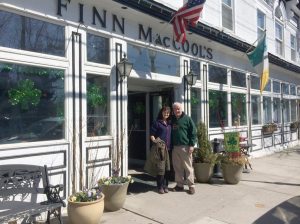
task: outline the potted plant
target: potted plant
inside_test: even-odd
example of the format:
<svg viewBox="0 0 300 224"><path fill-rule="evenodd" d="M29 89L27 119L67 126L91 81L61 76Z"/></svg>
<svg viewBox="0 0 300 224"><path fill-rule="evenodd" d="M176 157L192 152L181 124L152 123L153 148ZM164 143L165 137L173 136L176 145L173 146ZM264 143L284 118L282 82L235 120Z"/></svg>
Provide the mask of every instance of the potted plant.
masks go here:
<svg viewBox="0 0 300 224"><path fill-rule="evenodd" d="M98 180L98 186L101 188L102 192L105 196L104 203L106 212L107 211L116 211L122 208L125 202L126 197L127 193L128 185L133 182L133 180L131 176L119 176L119 170L113 170L113 176L109 177L103 177Z"/></svg>
<svg viewBox="0 0 300 224"><path fill-rule="evenodd" d="M238 184L241 179L242 172L245 165L247 161L247 159L244 155L239 152L226 152L221 155L220 154L219 160L221 164L222 174L225 182L229 184Z"/></svg>
<svg viewBox="0 0 300 224"><path fill-rule="evenodd" d="M215 164L217 161L218 155L213 153L211 147L211 145L208 139L207 134L207 130L205 125L203 122L199 122L198 126L197 127L197 133L198 147L195 148L194 151L193 155L194 161L193 165L196 179L199 182L203 183L207 182L211 179L213 172L213 168Z"/></svg>
<svg viewBox="0 0 300 224"><path fill-rule="evenodd" d="M272 134L275 130L276 132L278 128L276 123L268 123L262 126L262 133L266 135L267 134Z"/></svg>
<svg viewBox="0 0 300 224"><path fill-rule="evenodd" d="M69 220L73 224L83 224L81 223L97 224L99 223L103 214L104 206L104 199L105 197L99 188L94 188L96 189L88 189L81 191L75 193L68 197L68 208L67 206Z"/></svg>
<svg viewBox="0 0 300 224"><path fill-rule="evenodd" d="M290 130L294 132L295 131L296 131L299 125L299 122L297 121L293 122L290 124Z"/></svg>

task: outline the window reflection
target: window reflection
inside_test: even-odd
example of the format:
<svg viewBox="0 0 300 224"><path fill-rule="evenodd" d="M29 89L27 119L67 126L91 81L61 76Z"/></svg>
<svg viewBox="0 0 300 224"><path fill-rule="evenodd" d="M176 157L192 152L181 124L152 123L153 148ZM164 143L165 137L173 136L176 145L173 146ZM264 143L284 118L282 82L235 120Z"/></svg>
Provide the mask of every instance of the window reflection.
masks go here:
<svg viewBox="0 0 300 224"><path fill-rule="evenodd" d="M88 74L87 77L87 137L108 135L110 130L109 123L109 90L108 88L109 84L108 77L105 77L96 75Z"/></svg>
<svg viewBox="0 0 300 224"><path fill-rule="evenodd" d="M246 87L246 74L244 73L239 72L235 71L231 71L231 78L232 84L233 86Z"/></svg>
<svg viewBox="0 0 300 224"><path fill-rule="evenodd" d="M150 74L151 72L156 73L165 74L163 75L179 76L180 74L179 66L180 66L179 62L179 58L180 57L171 55L145 48L128 44L127 55L128 53L128 58L133 64L135 70L138 71L142 71L147 73Z"/></svg>
<svg viewBox="0 0 300 224"><path fill-rule="evenodd" d="M247 123L246 103L246 94L234 93L232 93L231 96L232 115L232 125L235 126L246 125Z"/></svg>
<svg viewBox="0 0 300 224"><path fill-rule="evenodd" d="M210 90L209 91L209 126L210 128L215 127L220 127L222 128L228 126L227 111L227 93L222 91Z"/></svg>
<svg viewBox="0 0 300 224"><path fill-rule="evenodd" d="M46 68L20 65L16 64L8 64L0 63L0 144L52 140L64 138L64 70Z"/></svg>
<svg viewBox="0 0 300 224"><path fill-rule="evenodd" d="M91 62L99 63L104 64L109 64L110 53L109 49L110 49L109 43L109 39L107 38L102 37L94 35L88 33L87 36L87 60Z"/></svg>
<svg viewBox="0 0 300 224"><path fill-rule="evenodd" d="M15 14L14 13L6 12L0 10L0 46L11 48L24 50L48 54L59 56L65 56L65 31L64 27L39 20Z"/></svg>
<svg viewBox="0 0 300 224"><path fill-rule="evenodd" d="M272 120L276 123L281 123L281 113L280 98L273 98L273 112L274 120Z"/></svg>
<svg viewBox="0 0 300 224"><path fill-rule="evenodd" d="M260 88L260 78L256 76L251 76L251 89L255 89L259 90Z"/></svg>
<svg viewBox="0 0 300 224"><path fill-rule="evenodd" d="M209 82L213 82L221 84L227 84L227 69L225 68L218 67L213 65L209 65Z"/></svg>
<svg viewBox="0 0 300 224"><path fill-rule="evenodd" d="M261 124L261 105L260 96L258 95L251 95L251 100L252 116L252 124Z"/></svg>
<svg viewBox="0 0 300 224"><path fill-rule="evenodd" d="M264 95L263 100L263 112L264 124L268 123L272 123L272 108L271 97L265 97Z"/></svg>
<svg viewBox="0 0 300 224"><path fill-rule="evenodd" d="M190 99L191 105L191 116L196 125L197 124L201 121L201 89L192 88L191 91L191 95Z"/></svg>
<svg viewBox="0 0 300 224"><path fill-rule="evenodd" d="M190 62L190 69L193 71L194 75L197 75L197 80L201 80L201 73L200 66L200 62L192 60Z"/></svg>

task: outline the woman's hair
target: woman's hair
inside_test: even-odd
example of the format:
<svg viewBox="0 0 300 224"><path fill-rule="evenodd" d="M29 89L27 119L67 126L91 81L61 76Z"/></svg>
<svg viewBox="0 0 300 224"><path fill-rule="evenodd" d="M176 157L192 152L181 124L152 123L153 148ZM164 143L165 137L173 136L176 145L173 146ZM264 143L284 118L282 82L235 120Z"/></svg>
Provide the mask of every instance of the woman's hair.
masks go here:
<svg viewBox="0 0 300 224"><path fill-rule="evenodd" d="M167 112L171 113L171 108L168 106L163 106L160 110L157 117L157 120L162 120L163 118L163 114L161 114L165 111L169 111Z"/></svg>

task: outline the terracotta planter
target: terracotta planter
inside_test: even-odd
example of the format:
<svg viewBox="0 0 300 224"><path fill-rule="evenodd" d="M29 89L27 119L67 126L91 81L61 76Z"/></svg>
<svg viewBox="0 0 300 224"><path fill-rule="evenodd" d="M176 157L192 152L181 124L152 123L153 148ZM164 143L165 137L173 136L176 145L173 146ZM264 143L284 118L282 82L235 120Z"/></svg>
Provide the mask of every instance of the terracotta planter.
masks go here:
<svg viewBox="0 0 300 224"><path fill-rule="evenodd" d="M240 166L238 165L226 164L225 163L221 164L221 165L223 177L225 182L229 184L238 184L241 179L243 168L243 167L241 164Z"/></svg>
<svg viewBox="0 0 300 224"><path fill-rule="evenodd" d="M193 164L194 168L195 175L197 182L203 183L207 183L211 179L213 172L213 166L209 163L195 163Z"/></svg>
<svg viewBox="0 0 300 224"><path fill-rule="evenodd" d="M100 221L103 214L104 206L104 200L105 196L101 193L102 197L98 200L90 202L72 202L68 200L68 205L67 210L68 208L68 213L69 223L76 224L81 224L85 223L92 224L98 224Z"/></svg>
<svg viewBox="0 0 300 224"><path fill-rule="evenodd" d="M129 183L130 182L125 182L127 183L119 184L103 185L101 186L102 190L102 192L105 196L104 203L106 212L107 211L116 211L122 208L125 202L126 197L127 195L127 191Z"/></svg>

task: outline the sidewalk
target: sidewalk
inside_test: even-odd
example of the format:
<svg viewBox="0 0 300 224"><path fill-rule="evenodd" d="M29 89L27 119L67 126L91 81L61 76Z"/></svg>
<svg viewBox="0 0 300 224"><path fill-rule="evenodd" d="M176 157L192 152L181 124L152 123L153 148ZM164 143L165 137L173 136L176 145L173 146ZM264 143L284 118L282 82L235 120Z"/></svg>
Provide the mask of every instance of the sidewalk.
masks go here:
<svg viewBox="0 0 300 224"><path fill-rule="evenodd" d="M253 170L249 173L243 173L242 180L236 185L230 185L224 184L223 179L213 179L210 184L196 184L196 195L190 195L185 192L171 192L161 195L155 192L155 181L145 181L138 179L130 186L129 191L124 208L116 212L105 212L101 220L101 224L118 224L122 223L143 224L153 224L157 223L172 224L300 224L300 148L292 148L266 157L251 159L251 162ZM63 217L66 224L67 222L67 217ZM175 186L175 183L171 183L171 187Z"/></svg>

